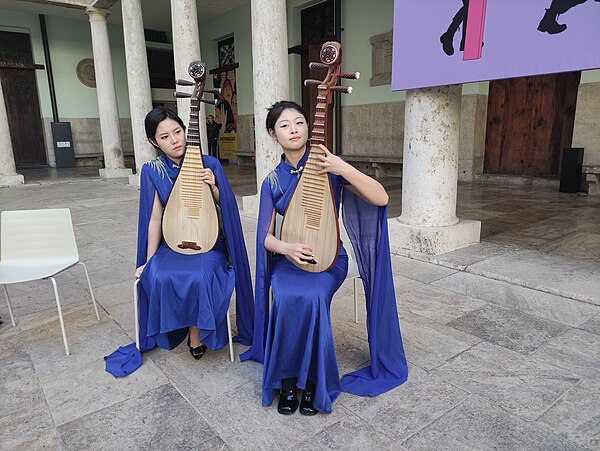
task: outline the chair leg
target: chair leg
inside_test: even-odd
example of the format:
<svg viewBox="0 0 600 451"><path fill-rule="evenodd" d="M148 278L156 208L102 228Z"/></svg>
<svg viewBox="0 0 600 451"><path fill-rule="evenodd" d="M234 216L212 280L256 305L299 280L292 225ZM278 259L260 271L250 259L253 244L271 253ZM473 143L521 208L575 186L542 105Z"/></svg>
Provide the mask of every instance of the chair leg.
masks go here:
<svg viewBox="0 0 600 451"><path fill-rule="evenodd" d="M233 364L234 360L234 354L233 350L232 333L231 324L230 313L230 309L228 309L227 314L227 322L228 332L229 346L230 360Z"/></svg>
<svg viewBox="0 0 600 451"><path fill-rule="evenodd" d="M355 323L359 323L358 312L358 282L359 278L357 277L353 279L354 287L354 309Z"/></svg>
<svg viewBox="0 0 600 451"><path fill-rule="evenodd" d="M97 318L98 321L100 321L100 318L98 310L97 305L93 291L90 280L86 265L82 262L78 262L78 264L83 266L89 289L93 304Z"/></svg>
<svg viewBox="0 0 600 451"><path fill-rule="evenodd" d="M136 346L138 350L141 350L140 346L139 331L138 305L138 285L140 281L139 278L135 280L133 288L134 310L134 320L135 334Z"/></svg>
<svg viewBox="0 0 600 451"><path fill-rule="evenodd" d="M68 346L64 323L60 301L59 295L58 293L56 281L54 277L49 277L53 285L55 296L58 311L59 319L60 324L65 348L66 356L70 355L69 347Z"/></svg>
<svg viewBox="0 0 600 451"><path fill-rule="evenodd" d="M5 295L7 302L8 308L12 323L12 326L15 327L16 325L13 313L12 308L7 290L6 285L2 285L4 290Z"/></svg>

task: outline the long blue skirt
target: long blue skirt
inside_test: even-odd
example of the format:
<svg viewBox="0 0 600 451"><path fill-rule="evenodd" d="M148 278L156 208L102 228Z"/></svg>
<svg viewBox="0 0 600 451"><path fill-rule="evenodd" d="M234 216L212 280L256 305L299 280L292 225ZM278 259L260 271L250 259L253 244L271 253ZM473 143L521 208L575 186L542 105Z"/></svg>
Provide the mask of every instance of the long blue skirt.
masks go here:
<svg viewBox="0 0 600 451"><path fill-rule="evenodd" d="M274 296L270 312L263 371L262 402L265 407L271 405L276 394L281 389L282 379L289 378L297 378L297 388L305 389L307 379L315 383L314 407L325 414L331 412L331 404L340 395L340 381L335 351L330 315L330 307L333 296L345 279L347 272L348 262L346 252L342 247L334 265L329 271L320 273L310 273L299 269L285 258L276 261L272 270L271 283Z"/></svg>
<svg viewBox="0 0 600 451"><path fill-rule="evenodd" d="M226 317L235 282L234 270L228 267L227 251L224 240L220 239L212 250L204 254L184 255L172 251L165 243L161 243L157 251L146 264L141 276L141 288L139 293L148 303L147 336L154 338L159 346L165 349L173 349L185 339L188 327L195 326L200 329L200 340L212 350L223 348L228 342Z"/></svg>

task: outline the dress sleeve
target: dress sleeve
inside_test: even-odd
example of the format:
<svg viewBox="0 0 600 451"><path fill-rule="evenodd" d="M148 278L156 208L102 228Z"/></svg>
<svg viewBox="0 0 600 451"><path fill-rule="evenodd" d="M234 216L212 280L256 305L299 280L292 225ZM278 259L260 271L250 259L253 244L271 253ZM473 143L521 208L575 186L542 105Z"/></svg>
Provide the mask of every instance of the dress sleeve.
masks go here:
<svg viewBox="0 0 600 451"><path fill-rule="evenodd" d="M151 169L146 163L142 167L140 177L140 195L139 204L138 227L137 247L136 268L146 264L147 258L148 228L153 206L156 190L151 178Z"/></svg>

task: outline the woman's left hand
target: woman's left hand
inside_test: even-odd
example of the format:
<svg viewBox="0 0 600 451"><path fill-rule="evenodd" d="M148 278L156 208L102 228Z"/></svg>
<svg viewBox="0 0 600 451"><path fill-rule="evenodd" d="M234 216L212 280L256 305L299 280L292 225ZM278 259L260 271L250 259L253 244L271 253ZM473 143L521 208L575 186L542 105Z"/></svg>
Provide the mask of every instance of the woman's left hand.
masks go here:
<svg viewBox="0 0 600 451"><path fill-rule="evenodd" d="M323 169L318 173L320 174L331 173L336 175L343 176L348 169L352 167L351 165L340 158L340 157L333 154L323 145L318 145L318 147L322 149L325 155L319 155L317 156Z"/></svg>
<svg viewBox="0 0 600 451"><path fill-rule="evenodd" d="M211 169L207 168L204 168L199 171L200 180L206 183L210 186L211 190L213 190L216 185L216 182L214 174Z"/></svg>

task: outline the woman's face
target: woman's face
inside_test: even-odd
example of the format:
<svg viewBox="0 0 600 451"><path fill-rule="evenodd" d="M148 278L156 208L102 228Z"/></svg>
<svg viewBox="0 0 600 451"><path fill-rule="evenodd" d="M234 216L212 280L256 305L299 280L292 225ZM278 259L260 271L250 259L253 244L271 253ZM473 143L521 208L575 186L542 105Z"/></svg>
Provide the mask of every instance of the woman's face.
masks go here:
<svg viewBox="0 0 600 451"><path fill-rule="evenodd" d="M223 95L224 99L230 102L232 98L233 90L233 89L230 83L224 83L223 90Z"/></svg>
<svg viewBox="0 0 600 451"><path fill-rule="evenodd" d="M186 140L184 130L178 122L172 119L168 118L159 123L157 127L153 144L159 147L169 158L177 163L181 161L185 152L186 144Z"/></svg>
<svg viewBox="0 0 600 451"><path fill-rule="evenodd" d="M284 151L296 151L300 150L304 151L308 137L308 126L304 117L300 112L292 108L284 109L276 122L274 129L270 129L270 135L274 137L281 146Z"/></svg>

